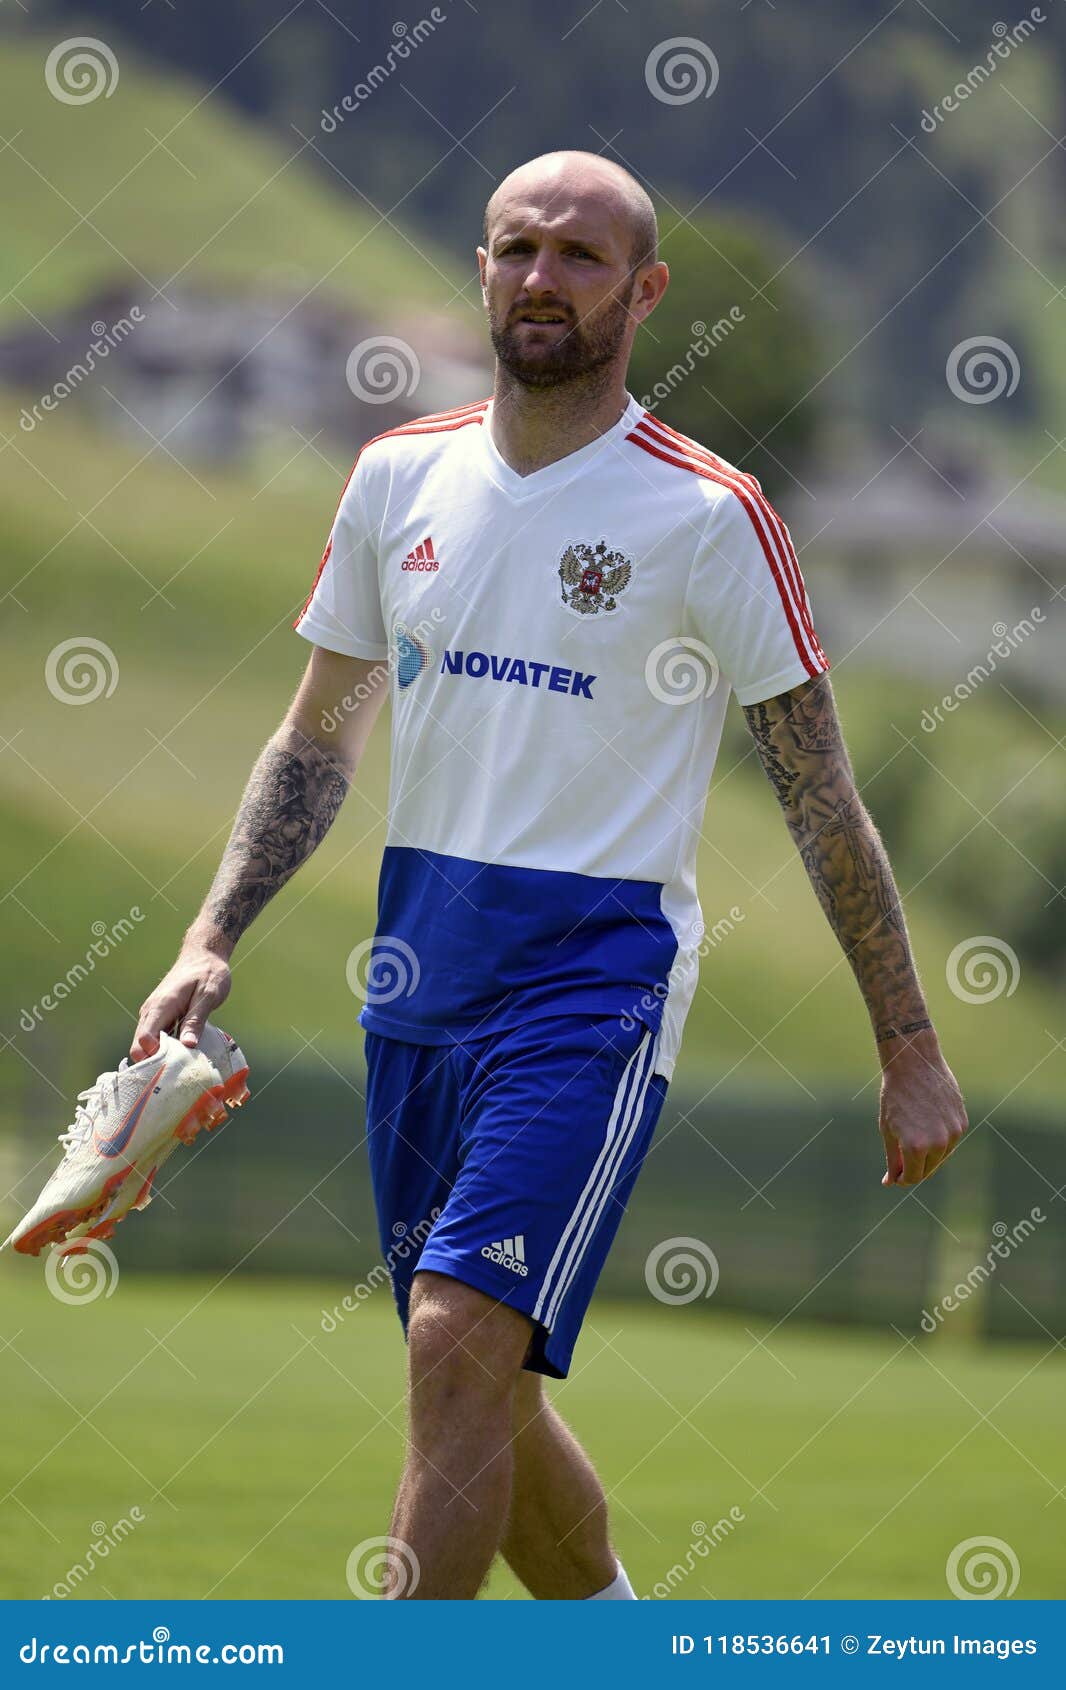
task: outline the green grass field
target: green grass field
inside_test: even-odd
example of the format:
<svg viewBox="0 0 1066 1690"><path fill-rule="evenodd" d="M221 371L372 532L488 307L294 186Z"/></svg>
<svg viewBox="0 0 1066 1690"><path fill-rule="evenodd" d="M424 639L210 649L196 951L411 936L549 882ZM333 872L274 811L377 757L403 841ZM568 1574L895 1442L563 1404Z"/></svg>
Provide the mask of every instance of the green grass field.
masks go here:
<svg viewBox="0 0 1066 1690"><path fill-rule="evenodd" d="M1063 1360L1041 1345L978 1350L937 1341L919 1350L895 1338L726 1319L701 1310L596 1302L568 1380L555 1399L594 1454L613 1501L616 1539L640 1595L666 1583L677 1598L946 1597L945 1560L957 1542L977 1536L1005 1539L1020 1561L1019 1598L1061 1595L1061 1487L1066 1481L1060 1426ZM355 1544L385 1531L402 1445L403 1351L387 1291L379 1290L328 1335L320 1320L349 1287L318 1281L152 1279L121 1275L111 1296L75 1307L54 1300L33 1263L12 1262L3 1271L2 1390L8 1412L0 1456L5 1528L0 1537L0 1581L4 1597L42 1597L132 1508L144 1517L75 1589L85 1597L346 1598L345 1563ZM732 1526L703 1558L691 1546L733 1508ZM487 1594L500 1599L523 1595L505 1568L496 1570Z"/></svg>

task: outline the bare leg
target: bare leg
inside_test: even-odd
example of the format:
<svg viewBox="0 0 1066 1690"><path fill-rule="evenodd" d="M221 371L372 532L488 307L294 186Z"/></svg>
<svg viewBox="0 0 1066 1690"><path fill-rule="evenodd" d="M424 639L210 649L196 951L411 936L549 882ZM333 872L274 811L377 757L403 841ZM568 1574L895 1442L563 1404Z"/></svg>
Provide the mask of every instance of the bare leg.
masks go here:
<svg viewBox="0 0 1066 1690"><path fill-rule="evenodd" d="M586 1453L543 1393L541 1376L522 1372L514 1392L514 1448L511 1505L501 1547L505 1559L533 1597L540 1599L583 1599L605 1589L616 1577L617 1561L608 1541L607 1506L602 1487Z"/></svg>
<svg viewBox="0 0 1066 1690"><path fill-rule="evenodd" d="M410 1433L407 1458L396 1501L390 1535L401 1546L386 1577L385 1596L422 1599L468 1599L476 1597L499 1548L510 1507L514 1457L513 1396L532 1330L528 1318L467 1285L439 1273L416 1273L408 1328Z"/></svg>

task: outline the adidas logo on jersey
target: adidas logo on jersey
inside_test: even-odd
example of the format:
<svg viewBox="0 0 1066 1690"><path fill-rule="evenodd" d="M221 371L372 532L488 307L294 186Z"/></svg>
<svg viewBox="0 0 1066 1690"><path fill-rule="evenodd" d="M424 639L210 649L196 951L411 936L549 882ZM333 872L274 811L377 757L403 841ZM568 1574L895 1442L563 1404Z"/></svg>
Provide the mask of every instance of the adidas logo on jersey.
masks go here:
<svg viewBox="0 0 1066 1690"><path fill-rule="evenodd" d="M439 563L434 554L432 537L428 536L403 559L401 566L402 571L429 572L436 572L439 568Z"/></svg>
<svg viewBox="0 0 1066 1690"><path fill-rule="evenodd" d="M522 1277L528 1276L528 1268L525 1262L524 1237L519 1235L511 1239L506 1239L486 1245L481 1249L481 1255L492 1262Z"/></svg>

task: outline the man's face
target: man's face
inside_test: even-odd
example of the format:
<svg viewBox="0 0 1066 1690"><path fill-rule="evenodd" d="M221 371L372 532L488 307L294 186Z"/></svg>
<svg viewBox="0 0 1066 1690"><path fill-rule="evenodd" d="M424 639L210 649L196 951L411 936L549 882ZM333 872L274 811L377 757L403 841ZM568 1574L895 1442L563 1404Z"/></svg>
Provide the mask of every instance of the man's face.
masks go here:
<svg viewBox="0 0 1066 1690"><path fill-rule="evenodd" d="M634 289L631 261L632 232L628 220L600 202L556 190L543 196L529 190L512 192L492 209L487 246L479 254L491 336L497 358L516 380L529 387L550 387L569 381L618 360L626 361L636 324L628 309Z"/></svg>

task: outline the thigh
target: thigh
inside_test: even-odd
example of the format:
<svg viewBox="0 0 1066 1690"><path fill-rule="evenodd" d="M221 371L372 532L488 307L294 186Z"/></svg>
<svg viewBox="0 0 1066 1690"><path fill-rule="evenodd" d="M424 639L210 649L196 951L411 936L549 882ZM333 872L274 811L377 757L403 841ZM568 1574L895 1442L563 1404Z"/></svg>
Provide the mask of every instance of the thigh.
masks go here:
<svg viewBox="0 0 1066 1690"><path fill-rule="evenodd" d="M367 1067L367 1143L373 1193L384 1262L388 1269L400 1317L406 1327L412 1280L426 1242L450 1198L460 1166L460 1101L451 1048L410 1044L368 1032L364 1038Z"/></svg>
<svg viewBox="0 0 1066 1690"><path fill-rule="evenodd" d="M560 1017L531 1022L517 1031L464 1048L460 1076L462 1095L460 1164L454 1187L421 1255L420 1266L458 1278L528 1315L535 1325L528 1367L559 1377L565 1376L581 1322L654 1130L667 1082L654 1073L657 1037L642 1026L625 1030L616 1018Z"/></svg>

